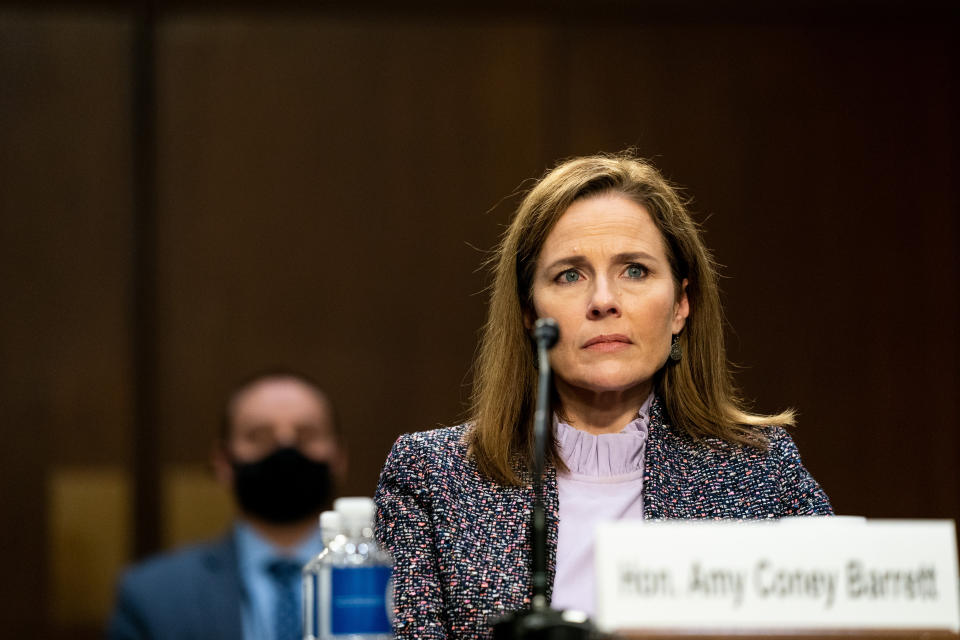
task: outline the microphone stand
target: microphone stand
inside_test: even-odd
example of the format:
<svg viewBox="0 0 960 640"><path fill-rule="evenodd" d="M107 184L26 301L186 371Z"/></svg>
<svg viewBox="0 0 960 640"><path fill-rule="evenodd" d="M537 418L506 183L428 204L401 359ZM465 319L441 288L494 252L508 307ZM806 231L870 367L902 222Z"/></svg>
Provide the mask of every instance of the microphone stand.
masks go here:
<svg viewBox="0 0 960 640"><path fill-rule="evenodd" d="M547 425L553 422L550 405L551 391L551 371L548 353L560 337L557 322L550 318L543 318L536 321L533 334L537 347L538 366L539 374L536 409L534 419L534 453L533 484L535 499L531 518L532 576L532 605L530 609L506 613L492 622L494 640L583 640L600 637L584 614L571 611L566 612L550 608L547 598L547 577L546 564L547 548L543 480L548 429Z"/></svg>

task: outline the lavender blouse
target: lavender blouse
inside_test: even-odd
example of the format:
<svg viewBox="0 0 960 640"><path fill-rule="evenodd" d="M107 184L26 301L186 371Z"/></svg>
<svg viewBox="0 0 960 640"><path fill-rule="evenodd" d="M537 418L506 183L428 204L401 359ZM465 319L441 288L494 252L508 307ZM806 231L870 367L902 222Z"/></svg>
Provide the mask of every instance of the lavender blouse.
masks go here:
<svg viewBox="0 0 960 640"><path fill-rule="evenodd" d="M575 609L592 615L594 611L594 531L597 524L603 521L626 519L643 519L642 493L644 458L649 422L649 410L653 397L652 392L639 411L638 417L617 433L594 435L555 420L555 431L561 455L570 472L557 475L559 498L559 527L556 560L556 574L551 606L560 609Z"/></svg>

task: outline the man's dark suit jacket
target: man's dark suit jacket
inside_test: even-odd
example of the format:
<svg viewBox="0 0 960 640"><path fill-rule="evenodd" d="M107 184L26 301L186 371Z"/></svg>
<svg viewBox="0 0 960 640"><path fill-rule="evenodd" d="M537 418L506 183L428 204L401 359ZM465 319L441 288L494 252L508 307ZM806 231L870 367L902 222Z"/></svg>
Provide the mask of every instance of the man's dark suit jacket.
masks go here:
<svg viewBox="0 0 960 640"><path fill-rule="evenodd" d="M151 559L128 570L120 581L115 610L107 631L107 640L240 640L242 636L241 613L242 584L238 572L236 551L232 533L220 540L179 550Z"/></svg>

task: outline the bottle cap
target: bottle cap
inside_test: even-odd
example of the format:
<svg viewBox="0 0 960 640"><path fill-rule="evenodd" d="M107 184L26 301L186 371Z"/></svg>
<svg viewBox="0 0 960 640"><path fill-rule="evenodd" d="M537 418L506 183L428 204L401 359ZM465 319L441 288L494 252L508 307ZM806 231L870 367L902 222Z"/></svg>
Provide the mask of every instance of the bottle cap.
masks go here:
<svg viewBox="0 0 960 640"><path fill-rule="evenodd" d="M373 500L366 497L346 497L338 498L334 503L334 508L342 519L342 525L346 528L361 526L373 523L376 508Z"/></svg>
<svg viewBox="0 0 960 640"><path fill-rule="evenodd" d="M336 511L331 510L322 512L319 517L319 526L323 535L331 534L332 535L336 535L342 529L342 516Z"/></svg>

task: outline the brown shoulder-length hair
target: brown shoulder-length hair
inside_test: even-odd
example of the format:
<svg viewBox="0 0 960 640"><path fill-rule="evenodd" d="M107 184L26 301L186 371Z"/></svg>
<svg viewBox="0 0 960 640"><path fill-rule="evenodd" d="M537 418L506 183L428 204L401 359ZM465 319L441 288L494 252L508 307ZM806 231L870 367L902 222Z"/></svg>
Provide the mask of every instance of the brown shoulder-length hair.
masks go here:
<svg viewBox="0 0 960 640"><path fill-rule="evenodd" d="M734 386L724 347L723 324L715 263L676 189L648 162L626 152L614 155L599 155L569 159L546 173L525 196L489 262L493 274L487 321L483 328L475 366L470 420L473 426L467 435L470 452L482 473L503 484L518 485L522 472L533 460L533 421L536 381L533 346L524 323L524 313L532 310L532 281L541 248L556 222L576 200L611 192L624 195L645 208L661 233L678 293L685 278L690 311L679 340L683 355L679 361L669 360L655 376L654 390L663 401L670 423L697 439L716 438L733 444L764 449L768 445L764 425L790 425L795 421L792 409L770 416L748 413ZM548 461L560 469L564 468L555 440L548 451Z"/></svg>

